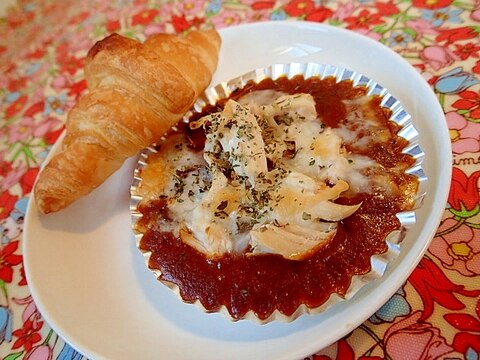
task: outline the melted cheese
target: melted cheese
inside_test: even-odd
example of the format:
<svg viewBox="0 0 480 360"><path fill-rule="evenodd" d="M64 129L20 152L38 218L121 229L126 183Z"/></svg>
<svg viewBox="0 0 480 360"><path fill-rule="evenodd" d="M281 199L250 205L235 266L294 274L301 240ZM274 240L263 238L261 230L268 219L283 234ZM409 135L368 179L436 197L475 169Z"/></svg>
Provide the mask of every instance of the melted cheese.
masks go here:
<svg viewBox="0 0 480 360"><path fill-rule="evenodd" d="M252 186L255 186L256 179L259 174L267 172L267 162L265 152L265 145L262 136L262 132L257 122L255 117L249 110L233 100L227 102L222 113L218 116L213 116L209 119L211 127L216 130L207 133L204 154L205 159L210 166L215 167L217 162L222 160L221 156L215 150L215 146L220 145L223 153L228 154L228 163L230 168L240 177L246 177Z"/></svg>
<svg viewBox="0 0 480 360"><path fill-rule="evenodd" d="M274 216L277 221L283 224L301 224L305 221L315 220L338 221L351 215L358 209L359 205L353 206L340 205L330 201L337 199L341 193L348 189L348 184L342 180L338 181L336 185L330 187L321 182L317 182L305 175L298 173L292 172L279 184L278 188L273 191L273 196L279 199L273 211Z"/></svg>
<svg viewBox="0 0 480 360"><path fill-rule="evenodd" d="M321 223L315 228L293 225L276 226L269 223L262 228L251 231L251 244L253 249L252 254L269 253L279 254L286 258L292 260L300 260L308 256L326 245L332 239L335 234L337 225L336 223Z"/></svg>
<svg viewBox="0 0 480 360"><path fill-rule="evenodd" d="M160 194L170 197L174 197L179 191L180 176L188 175L192 169L200 170L205 167L205 163L202 158L201 154L192 152L189 148L182 143L183 138L183 134L175 134L167 138L166 142L163 142L159 151L148 158L147 165L142 171L142 181L138 190L139 195L141 195L144 201L149 201L158 198Z"/></svg>
<svg viewBox="0 0 480 360"><path fill-rule="evenodd" d="M144 172L144 178L152 182L144 191L151 200L154 191L167 195L169 208L173 219L168 228L186 243L208 256L218 256L228 252L277 253L288 259L299 260L309 256L329 242L336 232L337 222L353 214L361 204L350 206L336 204L335 200L346 192L373 191L375 185L390 183L384 178L380 180L381 166L373 160L365 156L347 153L344 147L346 143L362 146L370 141L377 125L369 121L358 121L352 126L335 129L325 128L316 114L314 98L308 94L287 95L273 90L252 92L237 101L228 100L222 112L213 113L189 125L193 128L205 127L206 140L203 154L188 150L176 136L170 137ZM352 119L360 116L366 98L349 104Z"/></svg>

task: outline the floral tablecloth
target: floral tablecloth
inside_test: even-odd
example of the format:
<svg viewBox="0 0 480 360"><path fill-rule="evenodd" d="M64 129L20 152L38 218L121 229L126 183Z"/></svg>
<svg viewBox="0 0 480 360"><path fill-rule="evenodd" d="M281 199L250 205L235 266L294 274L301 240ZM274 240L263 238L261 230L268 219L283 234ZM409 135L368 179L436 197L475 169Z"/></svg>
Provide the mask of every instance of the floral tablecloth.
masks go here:
<svg viewBox="0 0 480 360"><path fill-rule="evenodd" d="M410 62L432 87L446 115L453 149L453 179L443 219L428 251L407 281L386 304L367 321L338 342L312 355L311 359L480 359L480 204L479 200L480 154L480 0L361 0L357 1L303 0L189 0L183 1L161 0L90 0L86 1L68 0L21 0L0 17L0 285L0 355L2 359L82 359L82 355L63 341L49 326L35 306L24 274L21 246L24 215L34 181L43 160L63 129L66 114L86 88L83 73L84 56L94 42L113 32L141 39L158 32L182 32L192 28L215 27L220 28L248 22L286 20L320 22L356 31L387 45Z"/></svg>

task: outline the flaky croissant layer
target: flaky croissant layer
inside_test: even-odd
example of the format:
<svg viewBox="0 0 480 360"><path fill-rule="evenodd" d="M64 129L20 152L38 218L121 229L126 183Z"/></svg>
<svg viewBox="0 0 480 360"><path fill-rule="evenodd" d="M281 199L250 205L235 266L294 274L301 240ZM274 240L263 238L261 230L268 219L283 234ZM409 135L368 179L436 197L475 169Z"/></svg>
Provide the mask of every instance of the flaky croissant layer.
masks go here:
<svg viewBox="0 0 480 360"><path fill-rule="evenodd" d="M219 34L214 30L190 31L186 36L163 34L155 35L146 40L143 44L117 34L113 34L95 44L86 56L85 75L88 91L69 112L66 123L66 132L61 151L53 157L40 173L34 188L34 196L39 209L43 214L61 210L99 186L113 173L120 168L126 159L155 142L169 129L178 122L209 84L218 62L218 55L221 42Z"/></svg>

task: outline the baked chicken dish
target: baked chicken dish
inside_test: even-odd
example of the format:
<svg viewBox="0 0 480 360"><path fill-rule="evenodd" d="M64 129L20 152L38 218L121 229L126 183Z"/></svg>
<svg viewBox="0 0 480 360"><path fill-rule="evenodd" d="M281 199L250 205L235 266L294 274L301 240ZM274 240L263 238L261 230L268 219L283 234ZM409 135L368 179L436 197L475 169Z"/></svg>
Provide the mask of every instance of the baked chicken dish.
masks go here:
<svg viewBox="0 0 480 360"><path fill-rule="evenodd" d="M386 237L401 226L397 214L414 208L419 184L417 177L408 173L416 159L404 151L409 142L397 134L401 127L390 120L391 110L381 105L382 97L367 94L366 86L355 86L350 80L338 81L334 77L318 78L299 75L248 83L213 104L208 104L171 130L146 158L146 164L138 173L140 180L135 193L140 199L136 210L141 214L134 228L141 236L139 248L148 255L148 266L156 272L160 281L177 289L185 302L199 302L208 313L224 308L234 320L243 319L248 312L265 321L275 312L290 317L301 306L316 308L325 303L333 293L344 297L354 275L367 274L371 269L371 256L387 251Z"/></svg>

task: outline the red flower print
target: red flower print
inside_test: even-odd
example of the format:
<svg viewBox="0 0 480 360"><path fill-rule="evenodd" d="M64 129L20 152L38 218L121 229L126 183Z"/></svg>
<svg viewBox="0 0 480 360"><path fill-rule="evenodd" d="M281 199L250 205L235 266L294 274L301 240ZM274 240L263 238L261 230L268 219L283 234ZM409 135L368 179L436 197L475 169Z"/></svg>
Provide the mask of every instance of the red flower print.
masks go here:
<svg viewBox="0 0 480 360"><path fill-rule="evenodd" d="M442 8L449 6L453 1L454 0L413 0L413 6L424 9L432 9L430 10Z"/></svg>
<svg viewBox="0 0 480 360"><path fill-rule="evenodd" d="M23 192L23 195L29 194L31 191L33 187L34 183L39 171L39 168L31 168L26 171L26 172L22 177L20 180L20 184Z"/></svg>
<svg viewBox="0 0 480 360"><path fill-rule="evenodd" d="M13 343L12 349L15 349L23 347L27 352L30 351L35 344L41 341L42 337L38 332L41 328L43 326L43 322L37 321L39 322L35 322L28 320L23 323L23 328L15 330L12 334L19 338Z"/></svg>
<svg viewBox="0 0 480 360"><path fill-rule="evenodd" d="M146 25L152 22L154 18L158 15L159 11L155 9L146 9L132 16L132 21L131 23L133 26L138 25Z"/></svg>
<svg viewBox="0 0 480 360"><path fill-rule="evenodd" d="M465 331L480 332L480 321L469 314L455 313L451 313L449 314L445 314L444 317L451 325L459 330Z"/></svg>
<svg viewBox="0 0 480 360"><path fill-rule="evenodd" d="M12 282L13 275L13 271L12 267L18 265L22 262L22 256L13 253L18 249L19 241L18 241L13 241L7 244L0 249L0 279L7 283Z"/></svg>
<svg viewBox="0 0 480 360"><path fill-rule="evenodd" d="M16 100L6 108L5 114L6 118L11 118L22 110L28 98L26 95L22 95Z"/></svg>
<svg viewBox="0 0 480 360"><path fill-rule="evenodd" d="M384 338L386 351L391 359L395 360L406 359L416 359L421 360L432 359L436 359L445 354L452 352L453 350L446 342L445 338L441 336L440 329L434 327L430 324L426 323L421 320L422 315L420 311L417 311L394 324L386 331Z"/></svg>
<svg viewBox="0 0 480 360"><path fill-rule="evenodd" d="M4 158L4 152L1 152L0 155L0 177L4 177L5 178L13 169L12 163L10 161L6 161Z"/></svg>
<svg viewBox="0 0 480 360"><path fill-rule="evenodd" d="M8 85L8 90L11 92L15 92L23 88L25 88L27 80L27 78L21 77L22 78L11 79L9 80Z"/></svg>
<svg viewBox="0 0 480 360"><path fill-rule="evenodd" d="M205 23L205 18L199 17L194 17L194 18L190 20L190 24L194 27L198 29L202 26L201 25Z"/></svg>
<svg viewBox="0 0 480 360"><path fill-rule="evenodd" d="M84 91L87 87L86 80L84 79L72 84L68 93L69 96L74 96L75 100L79 100L77 99L82 95Z"/></svg>
<svg viewBox="0 0 480 360"><path fill-rule="evenodd" d="M337 342L338 349L337 350L337 355L336 359L338 360L342 360L355 359L355 355L353 350L352 348L345 339L342 339Z"/></svg>
<svg viewBox="0 0 480 360"><path fill-rule="evenodd" d="M273 8L275 1L269 0L260 1L262 0L258 1L256 1L250 5L253 10L264 10Z"/></svg>
<svg viewBox="0 0 480 360"><path fill-rule="evenodd" d="M393 3L393 0L391 0L385 3L377 2L375 6L379 14L383 16L391 16L399 13L400 11L397 6Z"/></svg>
<svg viewBox="0 0 480 360"><path fill-rule="evenodd" d="M479 212L480 204L480 196L477 184L480 177L480 170L473 173L468 177L461 169L454 167L452 171L452 181L448 201L451 207L450 211L451 211L456 215L462 217L470 217L475 215Z"/></svg>
<svg viewBox="0 0 480 360"><path fill-rule="evenodd" d="M420 321L424 321L432 315L435 302L444 307L450 310L463 310L465 306L454 294L458 294L469 297L476 297L480 295L480 290L465 290L463 285L456 284L449 280L439 267L431 259L423 258L410 276L408 280L418 293L420 295L424 308L423 312L419 318Z"/></svg>
<svg viewBox="0 0 480 360"><path fill-rule="evenodd" d="M7 190L3 191L0 195L0 220L8 217L13 209L18 198L17 196L11 195L9 191Z"/></svg>
<svg viewBox="0 0 480 360"><path fill-rule="evenodd" d="M452 345L455 350L461 353L467 354L466 353L470 347L477 352L480 352L480 338L479 334L473 334L466 332L458 332L454 337Z"/></svg>
<svg viewBox="0 0 480 360"><path fill-rule="evenodd" d="M110 20L106 22L106 28L108 32L114 32L120 29L120 21L118 20Z"/></svg>
<svg viewBox="0 0 480 360"><path fill-rule="evenodd" d="M18 286L23 286L27 285L26 275L25 274L25 270L23 264L22 265L20 269L20 278L21 278L19 282L18 281Z"/></svg>
<svg viewBox="0 0 480 360"><path fill-rule="evenodd" d="M12 12L8 15L6 19L7 21L8 27L13 29L22 25L23 24L28 22L34 19L35 15L34 11L24 12L16 11L18 12Z"/></svg>
<svg viewBox="0 0 480 360"><path fill-rule="evenodd" d="M344 21L348 24L347 29L368 29L373 25L377 25L382 24L385 22L381 19L381 15L377 13L371 13L368 9L363 9L357 16L353 16L345 18Z"/></svg>
<svg viewBox="0 0 480 360"><path fill-rule="evenodd" d="M312 12L307 15L305 20L310 21L318 22L322 22L326 20L332 16L333 15L333 11L328 8L324 7L321 7L317 8Z"/></svg>
<svg viewBox="0 0 480 360"><path fill-rule="evenodd" d="M31 117L38 113L43 112L45 104L45 103L42 99L42 101L36 103L27 108L24 113L24 116Z"/></svg>
<svg viewBox="0 0 480 360"><path fill-rule="evenodd" d="M68 56L65 60L61 61L59 61L60 69L61 72L66 72L70 74L71 75L75 75L75 73L79 70L83 69L84 65L84 58L79 58L72 56Z"/></svg>
<svg viewBox="0 0 480 360"><path fill-rule="evenodd" d="M475 74L480 74L480 60L478 60L474 66L472 68L472 72L477 73Z"/></svg>
<svg viewBox="0 0 480 360"><path fill-rule="evenodd" d="M287 14L291 16L302 16L307 14L313 11L315 7L314 2L311 0L292 0L286 5L284 9Z"/></svg>
<svg viewBox="0 0 480 360"><path fill-rule="evenodd" d="M474 316L467 314L446 314L444 317L452 326L461 331L458 332L455 336L452 344L455 350L461 353L466 354L469 348L477 352L480 352L480 299L478 299L476 307L476 319Z"/></svg>
<svg viewBox="0 0 480 360"><path fill-rule="evenodd" d="M84 58L77 58L74 56L70 55L71 50L69 44L65 43L61 43L56 49L56 58L57 62L60 67L60 72L65 72L71 74L69 75L74 75L78 69L83 69L84 63Z"/></svg>
<svg viewBox="0 0 480 360"><path fill-rule="evenodd" d="M44 137L45 142L50 145L53 145L57 140L62 133L64 129L64 127L61 127L61 128L51 131L47 132Z"/></svg>
<svg viewBox="0 0 480 360"><path fill-rule="evenodd" d="M81 23L85 20L89 18L91 14L89 12L85 11L83 12L81 12L71 17L68 23L71 25L77 25Z"/></svg>
<svg viewBox="0 0 480 360"><path fill-rule="evenodd" d="M202 17L194 17L183 15L180 16L172 15L172 24L176 32L179 33L183 32L191 28L200 28L204 24L206 19ZM147 30L149 31L154 30L153 34L154 33L158 33L163 32L159 24L155 24L155 30L153 27ZM235 21L227 16L224 20L225 24L229 24L229 20L233 22Z"/></svg>
<svg viewBox="0 0 480 360"><path fill-rule="evenodd" d="M59 44L56 49L56 53L57 61L60 62L65 62L70 50L68 44L65 42L63 42Z"/></svg>
<svg viewBox="0 0 480 360"><path fill-rule="evenodd" d="M437 235L433 240L429 248L429 252L441 261L444 268L452 269L466 276L476 276L480 275L480 242L477 240L480 239L480 229L476 229L454 219L448 218L442 222L438 230Z"/></svg>
<svg viewBox="0 0 480 360"><path fill-rule="evenodd" d="M476 119L480 119L480 94L476 92L467 90L458 94L461 98L452 104L453 107L459 110L468 110L469 117Z"/></svg>
<svg viewBox="0 0 480 360"><path fill-rule="evenodd" d="M32 51L26 55L26 58L31 59L39 59L43 58L46 52L45 49L39 48L37 49Z"/></svg>
<svg viewBox="0 0 480 360"><path fill-rule="evenodd" d="M473 43L467 43L465 44L455 44L456 50L453 52L456 54L463 60L465 60L470 57L478 58L479 57L478 52L480 50L480 46L478 46Z"/></svg>
<svg viewBox="0 0 480 360"><path fill-rule="evenodd" d="M470 27L459 27L461 28L456 28L441 30L439 35L436 37L436 41L439 42L446 41L447 44L459 41L460 40L476 39L478 35L474 28Z"/></svg>
<svg viewBox="0 0 480 360"><path fill-rule="evenodd" d="M186 19L186 18L184 15L180 16L172 15L172 24L174 28L177 33L180 33L190 28L190 25Z"/></svg>

